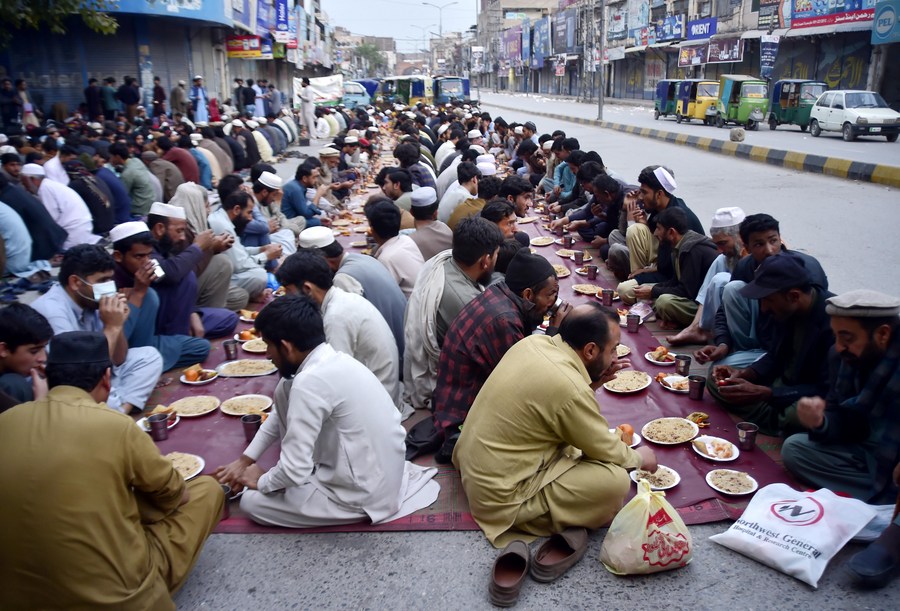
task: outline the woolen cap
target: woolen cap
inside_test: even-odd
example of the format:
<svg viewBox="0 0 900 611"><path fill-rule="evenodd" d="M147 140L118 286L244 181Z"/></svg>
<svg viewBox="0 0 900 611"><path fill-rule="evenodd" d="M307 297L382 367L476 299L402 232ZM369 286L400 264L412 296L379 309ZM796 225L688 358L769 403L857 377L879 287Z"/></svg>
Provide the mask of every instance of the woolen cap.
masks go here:
<svg viewBox="0 0 900 611"><path fill-rule="evenodd" d="M710 229L733 227L739 225L746 217L744 211L739 207L726 207L719 209L715 212L710 225Z"/></svg>
<svg viewBox="0 0 900 611"><path fill-rule="evenodd" d="M335 242L333 230L328 227L322 226L317 226L304 229L299 235L299 244L301 248L324 248Z"/></svg>
<svg viewBox="0 0 900 611"><path fill-rule="evenodd" d="M149 233L150 230L146 223L142 221L130 221L118 225L112 228L109 233L109 238L111 242L115 243L126 238L142 233Z"/></svg>
<svg viewBox="0 0 900 611"><path fill-rule="evenodd" d="M900 299L877 291L865 289L857 289L826 299L826 313L833 316L860 318L881 318L897 316L900 312Z"/></svg>
<svg viewBox="0 0 900 611"><path fill-rule="evenodd" d="M412 191L411 196L411 206L416 207L425 207L430 206L437 202L437 195L434 188L428 186L424 186Z"/></svg>
<svg viewBox="0 0 900 611"><path fill-rule="evenodd" d="M275 174L265 171L257 178L258 182L267 187L271 189L281 189L283 185L282 179Z"/></svg>
<svg viewBox="0 0 900 611"><path fill-rule="evenodd" d="M552 265L541 255L533 254L527 249L520 249L513 257L508 266L506 274L506 284L514 293L518 293L527 288L534 287L550 277L556 277L556 273Z"/></svg>
<svg viewBox="0 0 900 611"><path fill-rule="evenodd" d="M186 210L181 207L160 202L155 202L150 206L149 214L178 219L186 219Z"/></svg>
<svg viewBox="0 0 900 611"><path fill-rule="evenodd" d="M105 335L99 332L77 331L59 333L51 339L50 349L47 359L47 366L70 364L110 364L108 341Z"/></svg>
<svg viewBox="0 0 900 611"><path fill-rule="evenodd" d="M533 132L536 132L537 130L535 123L528 121L522 126L526 129L528 129Z"/></svg>
<svg viewBox="0 0 900 611"><path fill-rule="evenodd" d="M762 299L774 293L808 285L810 281L809 275L801 259L790 255L781 254L767 257L757 269L753 281L740 289L740 294L747 299Z"/></svg>

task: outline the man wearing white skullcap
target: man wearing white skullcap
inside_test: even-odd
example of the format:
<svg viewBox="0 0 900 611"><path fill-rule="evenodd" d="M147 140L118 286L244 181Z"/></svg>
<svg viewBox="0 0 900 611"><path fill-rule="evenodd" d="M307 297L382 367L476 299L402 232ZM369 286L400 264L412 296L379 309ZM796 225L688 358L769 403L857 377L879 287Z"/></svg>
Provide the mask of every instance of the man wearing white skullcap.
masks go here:
<svg viewBox="0 0 900 611"><path fill-rule="evenodd" d="M467 137L470 143L474 145L481 145L484 141L482 133L478 129L474 129L467 132Z"/></svg>
<svg viewBox="0 0 900 611"><path fill-rule="evenodd" d="M252 186L253 193L261 213L269 225L269 235L273 243L281 244L285 255L289 255L296 251L297 237L306 226L306 221L304 217L298 216L291 218L286 217L281 209L282 190L283 182L281 178L271 172L265 171L257 179Z"/></svg>
<svg viewBox="0 0 900 611"><path fill-rule="evenodd" d="M64 251L79 244L95 244L101 240L101 236L93 234L93 219L89 209L83 199L71 188L46 178L44 169L39 164L25 164L20 174L23 187L40 199L53 221L68 233L67 237L63 245Z"/></svg>
<svg viewBox="0 0 900 611"><path fill-rule="evenodd" d="M419 248L426 262L438 253L452 247L453 235L449 227L444 223L437 220L438 202L435 190L430 187L422 187L411 192L411 207L410 211L414 219L416 231L410 236Z"/></svg>

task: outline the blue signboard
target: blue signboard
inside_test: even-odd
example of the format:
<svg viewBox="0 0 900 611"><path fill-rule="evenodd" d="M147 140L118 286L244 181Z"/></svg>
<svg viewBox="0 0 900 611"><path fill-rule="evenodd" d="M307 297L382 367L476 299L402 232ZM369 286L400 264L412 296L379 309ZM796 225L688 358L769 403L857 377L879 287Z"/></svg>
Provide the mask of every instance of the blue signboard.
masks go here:
<svg viewBox="0 0 900 611"><path fill-rule="evenodd" d="M522 23L522 31L521 54L523 65L530 68L531 64L531 26L529 20L525 19Z"/></svg>
<svg viewBox="0 0 900 611"><path fill-rule="evenodd" d="M256 7L256 0L233 0L232 5L232 18L235 26L255 34L254 11Z"/></svg>
<svg viewBox="0 0 900 611"><path fill-rule="evenodd" d="M881 0L876 4L871 40L872 45L900 42L900 21L897 20L900 15L900 0Z"/></svg>
<svg viewBox="0 0 900 611"><path fill-rule="evenodd" d="M684 15L677 15L675 16L668 16L661 20L657 21L656 28L656 41L659 42L673 40L681 40L684 36Z"/></svg>
<svg viewBox="0 0 900 611"><path fill-rule="evenodd" d="M539 69L543 68L544 62L546 57L551 54L550 27L550 17L545 17L536 21L533 28L532 68Z"/></svg>
<svg viewBox="0 0 900 611"><path fill-rule="evenodd" d="M717 18L713 17L688 22L686 39L691 40L698 40L707 39L716 34L717 30Z"/></svg>
<svg viewBox="0 0 900 611"><path fill-rule="evenodd" d="M257 0L257 21L256 25L257 35L262 36L268 36L270 31L274 28L273 8L267 0Z"/></svg>
<svg viewBox="0 0 900 611"><path fill-rule="evenodd" d="M285 39L280 42L287 42L288 24L288 0L275 0L275 26L276 36ZM279 36L280 33L283 36Z"/></svg>
<svg viewBox="0 0 900 611"><path fill-rule="evenodd" d="M178 2L172 0L151 2L144 0L119 0L115 3L115 7L107 10L112 13L127 13L175 17L213 22L224 25L232 26L232 19L226 17L224 1L193 0Z"/></svg>

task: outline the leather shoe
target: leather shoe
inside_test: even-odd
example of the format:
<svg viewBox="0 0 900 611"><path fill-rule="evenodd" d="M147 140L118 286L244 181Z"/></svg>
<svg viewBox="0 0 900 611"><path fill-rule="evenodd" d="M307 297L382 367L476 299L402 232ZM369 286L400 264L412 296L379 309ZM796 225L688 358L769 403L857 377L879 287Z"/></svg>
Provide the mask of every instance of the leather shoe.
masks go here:
<svg viewBox="0 0 900 611"><path fill-rule="evenodd" d="M886 547L876 540L864 550L854 555L847 563L847 568L851 574L861 586L871 588L881 588L888 584L891 580L900 570L900 563L889 552Z"/></svg>
<svg viewBox="0 0 900 611"><path fill-rule="evenodd" d="M535 554L531 567L531 577L539 582L551 582L560 577L579 561L586 552L588 544L588 533L585 528L573 527L565 530L561 533L553 535L540 546Z"/></svg>
<svg viewBox="0 0 900 611"><path fill-rule="evenodd" d="M490 600L493 605L501 607L511 607L517 603L524 578L528 573L531 562L530 549L524 541L516 540L505 547L494 561L489 589Z"/></svg>

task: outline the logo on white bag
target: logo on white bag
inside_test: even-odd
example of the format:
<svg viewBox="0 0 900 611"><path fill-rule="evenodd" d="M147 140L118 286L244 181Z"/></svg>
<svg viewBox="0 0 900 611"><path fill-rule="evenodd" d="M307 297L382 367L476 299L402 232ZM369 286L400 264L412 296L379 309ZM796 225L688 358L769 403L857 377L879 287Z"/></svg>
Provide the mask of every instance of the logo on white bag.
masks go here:
<svg viewBox="0 0 900 611"><path fill-rule="evenodd" d="M805 526L814 524L820 520L824 515L824 507L815 499L811 497L804 497L800 499L785 500L774 503L770 506L770 511L774 516L783 521L795 526Z"/></svg>

